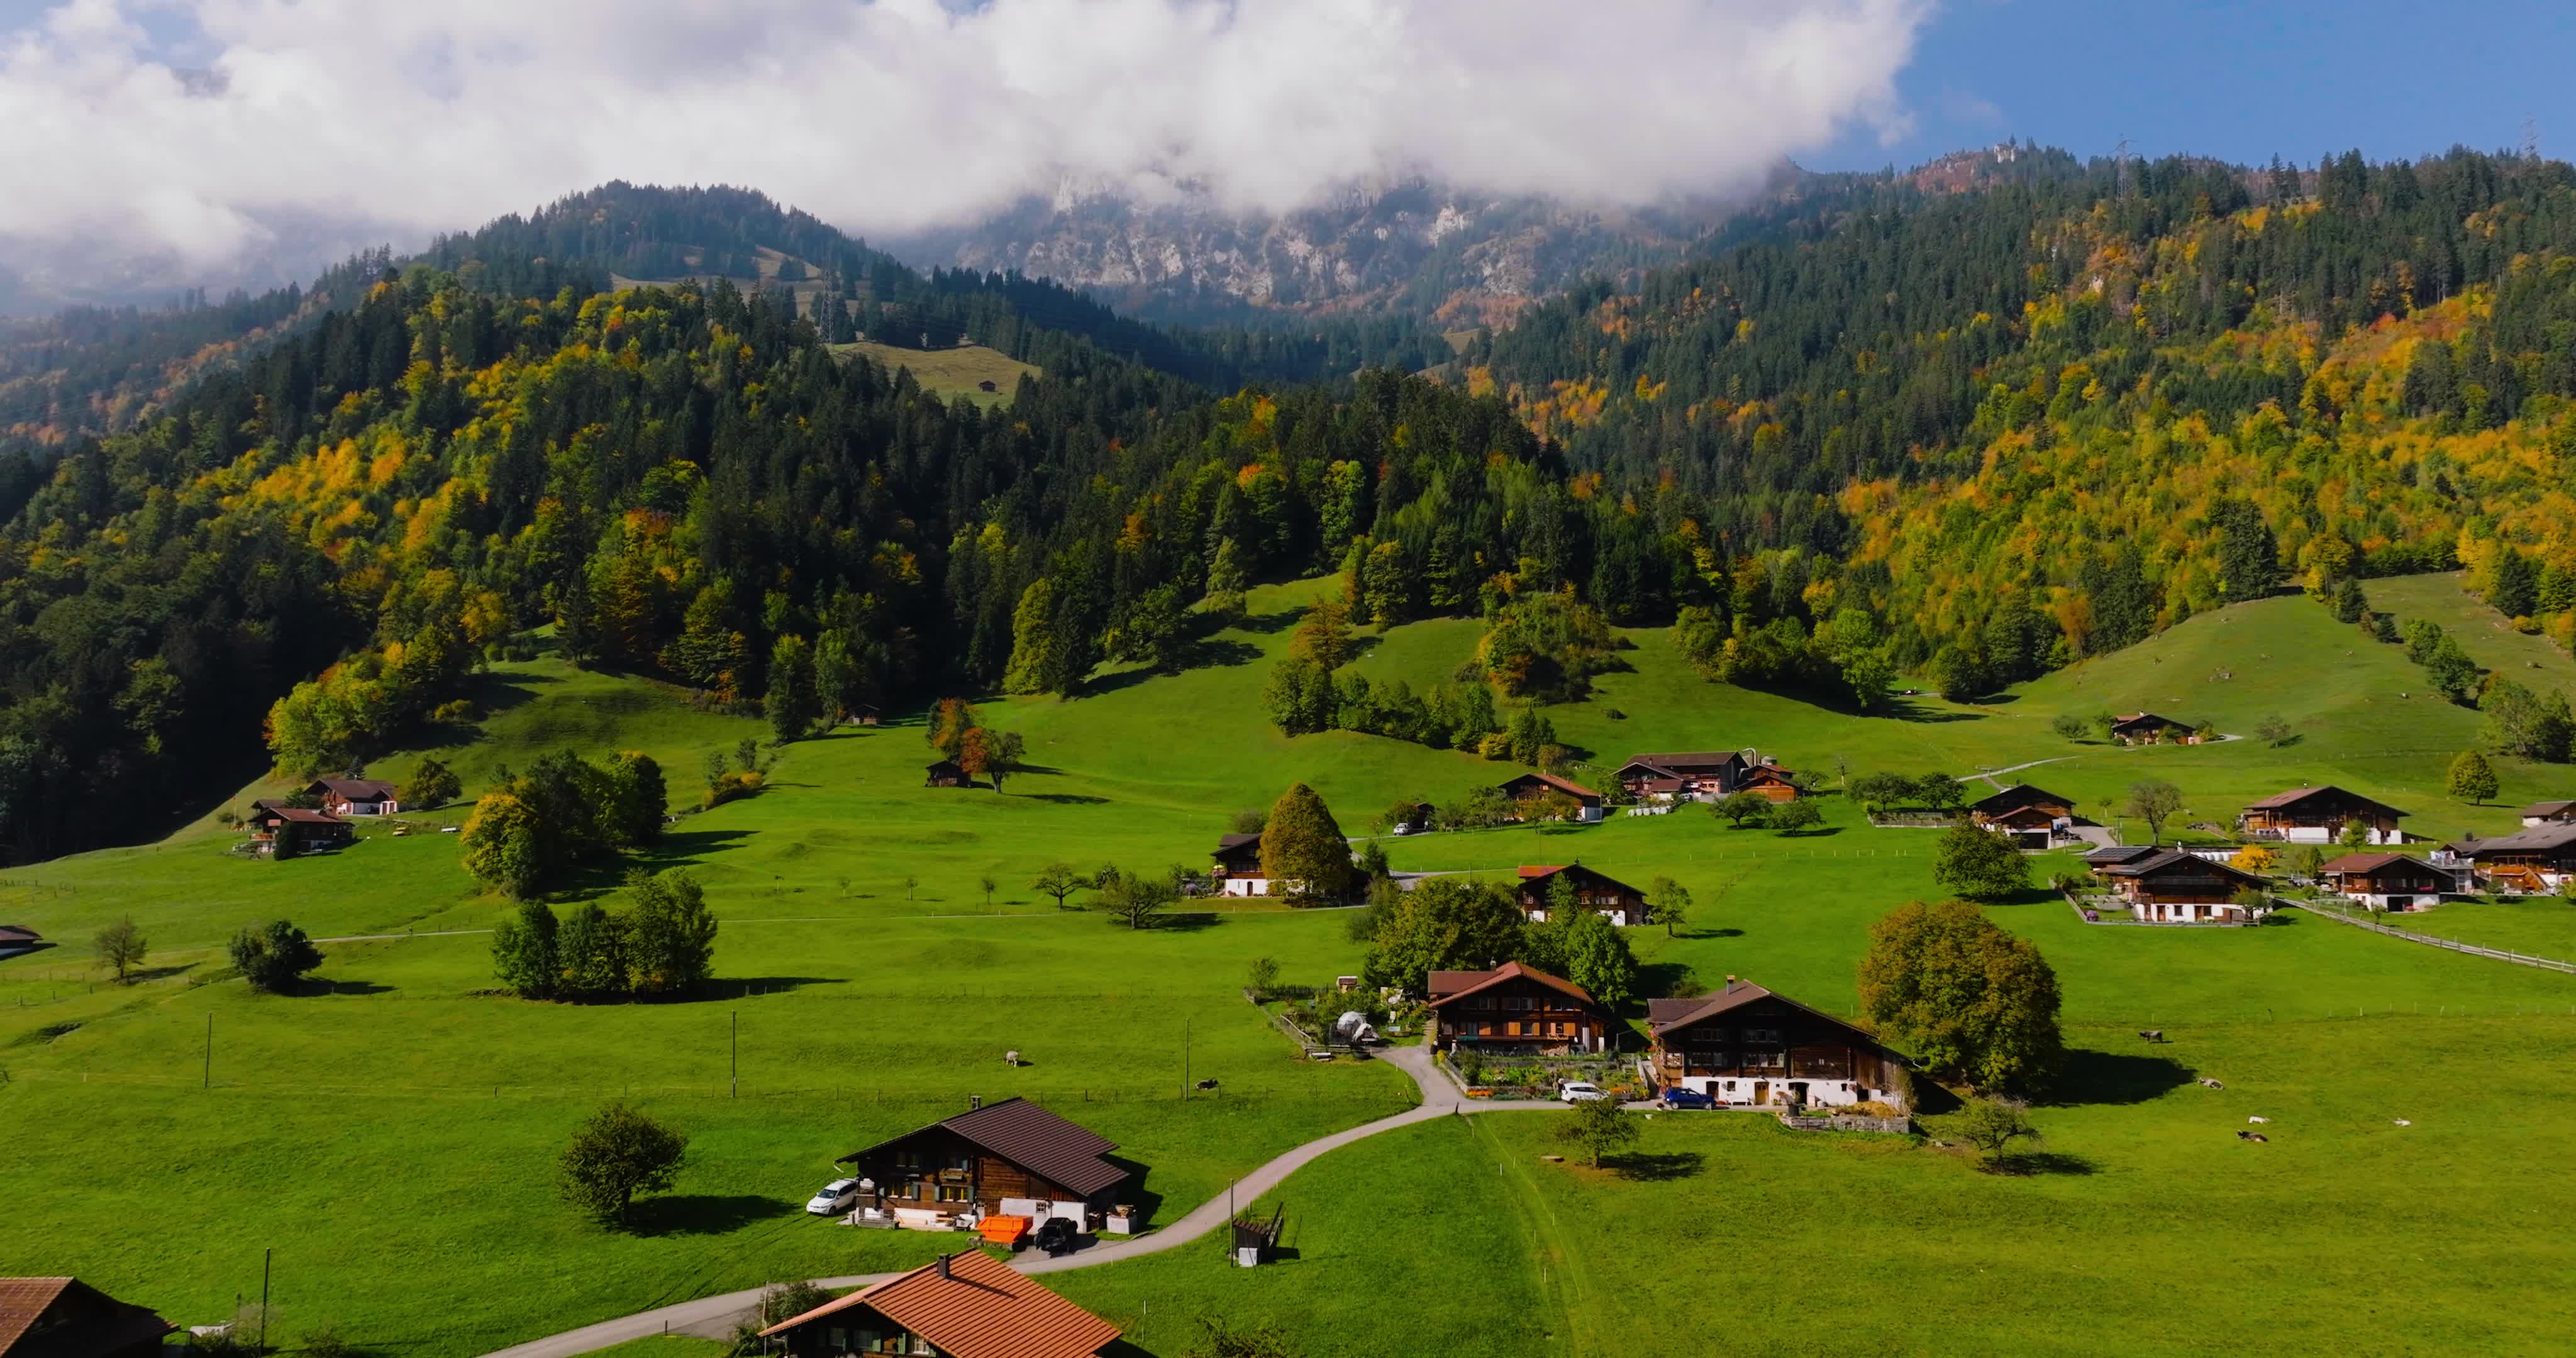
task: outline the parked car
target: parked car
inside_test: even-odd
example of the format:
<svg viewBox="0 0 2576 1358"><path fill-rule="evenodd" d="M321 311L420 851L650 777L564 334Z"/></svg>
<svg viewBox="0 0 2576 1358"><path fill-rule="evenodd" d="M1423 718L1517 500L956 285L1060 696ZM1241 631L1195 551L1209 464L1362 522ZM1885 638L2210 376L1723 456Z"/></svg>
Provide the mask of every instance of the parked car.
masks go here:
<svg viewBox="0 0 2576 1358"><path fill-rule="evenodd" d="M1038 1225L1031 1240L1034 1245L1051 1257L1058 1257L1072 1252L1079 1245L1079 1233L1074 1223L1066 1218L1051 1217Z"/></svg>
<svg viewBox="0 0 2576 1358"><path fill-rule="evenodd" d="M1704 1092L1676 1086L1664 1089L1659 1098L1659 1106L1667 1110L1684 1109L1712 1109L1717 1107L1717 1099Z"/></svg>
<svg viewBox="0 0 2576 1358"><path fill-rule="evenodd" d="M805 1208L809 1214L821 1216L839 1215L853 1209L859 1195L859 1180L852 1178L836 1179L827 1184L810 1199Z"/></svg>
<svg viewBox="0 0 2576 1358"><path fill-rule="evenodd" d="M1558 1097L1562 1101L1572 1103L1601 1100L1610 1096L1593 1083L1573 1080L1562 1085Z"/></svg>

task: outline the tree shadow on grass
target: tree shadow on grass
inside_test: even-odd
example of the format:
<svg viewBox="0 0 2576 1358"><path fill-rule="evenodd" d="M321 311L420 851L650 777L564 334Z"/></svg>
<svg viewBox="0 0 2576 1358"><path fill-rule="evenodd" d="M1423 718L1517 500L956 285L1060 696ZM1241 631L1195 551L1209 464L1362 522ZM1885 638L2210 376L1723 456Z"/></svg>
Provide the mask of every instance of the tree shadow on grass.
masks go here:
<svg viewBox="0 0 2576 1358"><path fill-rule="evenodd" d="M1634 994L1666 998L1685 998L1699 995L1705 991L1691 966L1675 962L1656 962L1642 965L1638 968Z"/></svg>
<svg viewBox="0 0 2576 1358"><path fill-rule="evenodd" d="M1260 634L1274 634L1288 629L1296 624L1304 615L1304 609L1293 608L1270 613L1245 617L1232 624L1235 629Z"/></svg>
<svg viewBox="0 0 2576 1358"><path fill-rule="evenodd" d="M1983 1161L1979 1167L1981 1172L2003 1176L2024 1177L2044 1175L2090 1176L2101 1172L2098 1164L2087 1157L2068 1153L2044 1151L2002 1152Z"/></svg>
<svg viewBox="0 0 2576 1358"><path fill-rule="evenodd" d="M1605 1166L1625 1179L1642 1182L1671 1182L1697 1177L1705 1171L1706 1157L1699 1152L1638 1152L1606 1157Z"/></svg>
<svg viewBox="0 0 2576 1358"><path fill-rule="evenodd" d="M736 846L758 832L746 829L666 830L650 848L631 855L605 856L582 863L548 895L559 902L579 902L594 899L622 889L627 873L638 868L653 873L695 866L710 854Z"/></svg>
<svg viewBox="0 0 2576 1358"><path fill-rule="evenodd" d="M2087 1049L2069 1049L2063 1073L2049 1102L2062 1105L2130 1105L2148 1102L2193 1081L2193 1073L2182 1064L2164 1056L2104 1052Z"/></svg>
<svg viewBox="0 0 2576 1358"><path fill-rule="evenodd" d="M800 1210L796 1204L761 1195L681 1195L646 1199L632 1206L629 1229L637 1236L723 1235Z"/></svg>
<svg viewBox="0 0 2576 1358"><path fill-rule="evenodd" d="M1022 799L1062 805L1091 805L1108 804L1110 799L1096 795L1065 793L1036 793L1032 794L1021 794Z"/></svg>
<svg viewBox="0 0 2576 1358"><path fill-rule="evenodd" d="M848 979L798 976L760 976L756 977L719 977L706 982L696 994L671 997L663 1003L682 1003L696 1001L731 1000L791 992L808 986L846 984Z"/></svg>
<svg viewBox="0 0 2576 1358"><path fill-rule="evenodd" d="M1114 1205L1128 1205L1137 1208L1144 1223L1162 1226L1157 1220L1164 1196L1150 1187L1151 1167L1116 1154L1101 1157L1108 1163L1127 1172L1131 1177L1116 1189Z"/></svg>
<svg viewBox="0 0 2576 1358"><path fill-rule="evenodd" d="M1221 922L1222 916L1219 912L1201 911L1167 913L1154 917L1146 927L1151 930L1194 932L1213 927Z"/></svg>
<svg viewBox="0 0 2576 1358"><path fill-rule="evenodd" d="M307 981L298 993L313 995L342 996L372 996L392 993L395 987L369 981L350 979L314 978Z"/></svg>

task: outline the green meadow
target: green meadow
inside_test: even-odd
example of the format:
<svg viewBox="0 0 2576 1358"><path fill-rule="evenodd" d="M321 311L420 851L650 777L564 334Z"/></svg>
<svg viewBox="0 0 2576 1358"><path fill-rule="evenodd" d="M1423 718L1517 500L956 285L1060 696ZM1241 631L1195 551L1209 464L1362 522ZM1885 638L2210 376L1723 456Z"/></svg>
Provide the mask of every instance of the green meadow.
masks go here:
<svg viewBox="0 0 2576 1358"><path fill-rule="evenodd" d="M1281 1150L1411 1104L1411 1084L1384 1063L1308 1065L1238 995L1247 962L1268 955L1295 981L1357 970L1344 912L1200 901L1169 927L1134 933L1029 888L1046 864L1199 865L1230 814L1308 781L1356 836L1396 798L1453 799L1516 770L1472 756L1344 733L1285 739L1263 720L1258 693L1311 582L1256 591L1247 624L1209 638L1180 673L1107 672L1082 699L984 701L985 724L1025 735L1032 767L999 790L925 789L918 713L785 747L762 796L695 813L698 758L766 728L689 707L675 689L541 659L498 666L477 681L477 716L373 767L395 779L434 754L474 788L550 750L652 752L684 814L642 864L695 873L721 921L715 987L688 1003L536 1005L493 994L487 931L510 910L461 871L451 807L371 827L345 852L277 864L241 858L213 813L285 785L240 788L170 839L0 873L0 914L64 945L0 964L0 1196L0 1273L73 1272L195 1324L226 1316L274 1248L289 1342L316 1325L406 1358L462 1356L697 1294L916 1264L948 1240L828 1226L799 1211L836 1156L986 1098L1029 1095L1116 1139L1166 1222ZM2270 1348L2301 1352L2530 1347L2564 1328L2564 1190L2534 1168L2570 1159L2576 1139L2538 1103L2576 1068L2576 977L2464 956L2289 912L2264 928L2168 930L2089 924L2037 892L1990 913L2036 941L2061 977L2076 1071L2041 1121L2047 1172L2003 1177L1907 1139L1794 1134L1739 1116L1659 1117L1625 1173L1550 1165L1544 1114L1442 1120L1334 1152L1282 1189L1296 1260L1251 1272L1195 1248L1055 1279L1154 1354L1185 1353L1202 1312L1278 1320L1304 1355L1382 1353L1395 1315L1427 1352L1609 1352L1655 1333L1673 1348L1791 1349L1865 1332L1917 1351ZM2428 696L2420 669L2293 596L2228 609L1973 707L1916 698L1864 717L1703 681L1649 628L1589 700L1548 711L1597 779L1633 751L1755 747L1825 779L1820 831L1733 830L1698 808L1587 827L1439 833L1385 841L1399 870L1490 873L1577 859L1638 884L1669 875L1697 899L1686 926L1630 930L1651 993L1683 993L1737 974L1844 1013L1869 924L1897 903L1934 896L1930 831L1873 828L1831 788L1841 772L2023 770L2108 824L2131 782L2170 778L2205 823L2283 787L2332 781L2406 808L2419 834L2509 829L2514 805L2576 787L2566 770L2499 759L2500 805L2467 807L2440 796L2448 759L2475 739L2478 715ZM552 1161L574 1124L625 1097L691 1134L690 1167L626 1234L579 1223L552 1195ZM2576 665L2486 621L2447 577L2376 583L2379 607L2442 621L2485 663L2564 686ZM241 924L284 915L331 943L312 994L261 997L225 976L220 944ZM2545 956L2576 957L2576 910L2559 901L2449 904L2406 925ZM2278 712L2294 740L2128 749L2051 735L2054 716L2145 709L2239 733ZM1440 620L1368 638L1357 668L1419 685L1447 677L1476 641L1475 624ZM140 979L117 987L86 964L91 931L131 916L154 944ZM1670 1331L1653 1296L1702 1291L1722 1255L1729 1303ZM556 901L615 895L619 873L602 867ZM2238 1142L2248 1114L2274 1117L2269 1144Z"/></svg>

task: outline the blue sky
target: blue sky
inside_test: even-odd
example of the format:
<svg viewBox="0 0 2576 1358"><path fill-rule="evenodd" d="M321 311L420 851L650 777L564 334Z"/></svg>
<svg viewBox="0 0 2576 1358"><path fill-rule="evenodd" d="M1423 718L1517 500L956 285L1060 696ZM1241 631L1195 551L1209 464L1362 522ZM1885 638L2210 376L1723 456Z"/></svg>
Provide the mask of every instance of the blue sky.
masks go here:
<svg viewBox="0 0 2576 1358"><path fill-rule="evenodd" d="M1887 146L1872 135L1852 135L1804 162L1814 169L1863 169L1919 163L1945 151L2017 137L2090 155L2110 153L2124 133L2138 155L2202 154L2256 164L2276 153L2304 164L2358 146L2373 161L2437 153L2459 143L2486 151L2520 145L2525 116L2535 119L2544 155L2576 159L2576 0L2466 0L2453 4L2367 0L2229 5L2176 0L2145 4L2105 4L2090 0L1950 0L1928 26L1898 84L1917 124L1912 135Z"/></svg>

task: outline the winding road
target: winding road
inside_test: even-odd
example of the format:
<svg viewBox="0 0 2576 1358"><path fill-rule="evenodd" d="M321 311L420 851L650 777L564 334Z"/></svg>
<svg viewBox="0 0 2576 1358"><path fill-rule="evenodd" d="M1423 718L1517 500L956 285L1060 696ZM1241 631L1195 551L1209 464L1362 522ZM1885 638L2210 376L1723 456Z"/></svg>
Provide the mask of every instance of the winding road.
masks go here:
<svg viewBox="0 0 2576 1358"><path fill-rule="evenodd" d="M1140 1236L1104 1242L1063 1257L1032 1257L1014 1264L1022 1273L1036 1275L1093 1267L1162 1252L1201 1239L1228 1223L1231 1203L1250 1204L1304 1166L1335 1149L1387 1131L1457 1113L1560 1110L1566 1105L1551 1100L1467 1100L1447 1076L1435 1069L1428 1049L1410 1046L1382 1049L1377 1056L1405 1071L1416 1082L1422 1101L1418 1107L1302 1144L1261 1165L1237 1181L1229 1195L1211 1199L1168 1226ZM639 1338L671 1332L723 1338L757 1305L759 1288L676 1303L513 1346L485 1358L571 1358ZM888 1272L816 1280L822 1287L844 1289L874 1284L901 1275Z"/></svg>

